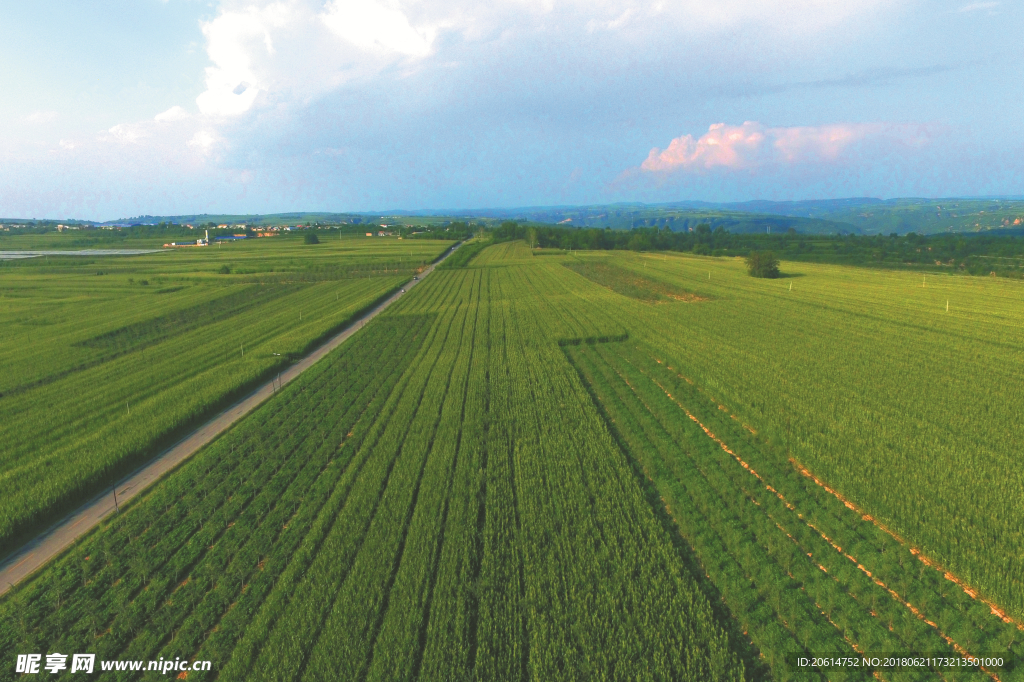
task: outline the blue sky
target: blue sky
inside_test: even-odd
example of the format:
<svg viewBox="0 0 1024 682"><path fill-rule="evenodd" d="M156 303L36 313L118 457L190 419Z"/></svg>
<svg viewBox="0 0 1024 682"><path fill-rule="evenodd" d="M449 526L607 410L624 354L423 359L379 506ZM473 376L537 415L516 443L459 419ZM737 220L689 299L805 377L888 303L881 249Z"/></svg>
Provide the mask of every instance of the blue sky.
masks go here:
<svg viewBox="0 0 1024 682"><path fill-rule="evenodd" d="M1024 10L1020 3L893 0L656 1L456 0L278 0L274 2L123 0L19 3L0 0L0 216L107 219L143 214L460 208L639 201L781 199L1024 194L1024 48L1020 41Z"/></svg>

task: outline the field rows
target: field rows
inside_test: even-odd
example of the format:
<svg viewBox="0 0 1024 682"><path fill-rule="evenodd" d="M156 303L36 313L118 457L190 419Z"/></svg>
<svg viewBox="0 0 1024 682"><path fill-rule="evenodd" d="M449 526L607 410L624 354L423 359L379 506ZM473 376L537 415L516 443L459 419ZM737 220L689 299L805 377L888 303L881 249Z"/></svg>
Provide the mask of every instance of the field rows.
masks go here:
<svg viewBox="0 0 1024 682"><path fill-rule="evenodd" d="M1024 354L1022 291L1019 283L970 277L928 276L924 287L920 275L810 264L783 264L795 276L776 281L751 279L734 260L614 254L612 263L705 296L707 302L648 305L579 280L578 295L592 316L629 320L630 338L644 343L778 448L922 552L1020 621L1024 620L1024 518L1021 514L1024 480L1016 457L1024 440L1020 369Z"/></svg>
<svg viewBox="0 0 1024 682"><path fill-rule="evenodd" d="M1001 471L1015 438L980 440L967 452L971 434L936 428L937 408L922 401L903 410L908 372L924 373L923 387L939 379L929 364L903 361L915 353L947 354L944 343L977 344L1004 360L1018 353L1010 322L978 331L966 317L936 322L913 307L932 303L933 292L911 291L896 301L864 273L824 269L785 284L744 279L720 261L613 254L597 266L562 267L563 256L535 256L523 243L505 243L434 274L294 383L29 582L0 601L0 648L12 651L95 651L104 659L209 658L215 669L188 679L263 680L727 680L750 679L1019 680L1024 671L914 670L796 672L787 658L797 654L1022 655L1022 632L922 560L918 551L975 567L965 582L1016 614L1013 542L1021 517L997 493L1015 494L1013 474L985 489L979 471ZM984 463L952 472L965 486L959 494L892 458L901 479L878 478L870 495L866 476L884 476L883 458L903 446L905 462ZM964 408L997 428L1017 409L987 403ZM972 315L1016 314L1010 299L979 302ZM968 548L975 526L947 523L957 505L981 530ZM949 410L975 394L965 390L934 399ZM989 360L979 356L953 374L954 383ZM938 549L926 542L944 523L948 538ZM765 329L789 345L769 347L759 335ZM843 287L814 278L836 273L848 280ZM869 352L880 365L852 364Z"/></svg>
<svg viewBox="0 0 1024 682"><path fill-rule="evenodd" d="M441 249L438 244L399 245L390 257L398 261L406 249L409 268L386 275L338 278L327 275L383 266L381 254L349 248L342 242L314 250L289 249L273 243L234 248L89 259L64 259L0 268L0 407L4 414L0 435L0 554L14 547L40 527L126 473L176 437L255 384L283 368L411 277L411 267L423 260L418 254ZM242 271L287 276L291 283L254 284Z"/></svg>
<svg viewBox="0 0 1024 682"><path fill-rule="evenodd" d="M709 574L766 657L776 678L786 680L785 654L797 651L927 652L944 654L1005 652L1008 644L1018 639L1015 626L1007 624L938 573L924 566L905 548L796 471L785 461L775 461L740 424L733 420L687 382L651 357L623 345L619 348L601 346L570 351L630 450L653 480ZM764 548L767 556L750 555L754 547ZM891 679L915 679L905 673ZM700 418L692 413L703 407Z"/></svg>
<svg viewBox="0 0 1024 682"><path fill-rule="evenodd" d="M89 650L105 658L181 657L216 660L213 676L223 679L373 679L740 679L742 671L709 604L643 497L631 470L557 345L537 342L553 311L535 308L535 293L522 274L501 267L439 271L352 340L23 588L15 589L0 605L4 650Z"/></svg>

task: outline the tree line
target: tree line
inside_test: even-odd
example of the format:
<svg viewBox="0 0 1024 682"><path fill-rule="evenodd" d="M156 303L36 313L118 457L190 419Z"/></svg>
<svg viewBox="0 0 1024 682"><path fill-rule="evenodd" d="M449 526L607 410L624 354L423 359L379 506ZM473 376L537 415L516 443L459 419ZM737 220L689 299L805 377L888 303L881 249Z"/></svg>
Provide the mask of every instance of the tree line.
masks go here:
<svg viewBox="0 0 1024 682"><path fill-rule="evenodd" d="M904 235L809 235L790 230L781 234L735 234L721 227L713 229L707 224L699 225L691 231L675 232L665 228L637 228L632 230L584 229L506 221L492 231L495 241L523 239L545 249L661 251L691 252L698 255L747 257L753 252L771 252L783 260L902 268L906 267L953 270L979 275L991 275L1024 278L1024 238L1014 234L949 234L925 236L912 233Z"/></svg>

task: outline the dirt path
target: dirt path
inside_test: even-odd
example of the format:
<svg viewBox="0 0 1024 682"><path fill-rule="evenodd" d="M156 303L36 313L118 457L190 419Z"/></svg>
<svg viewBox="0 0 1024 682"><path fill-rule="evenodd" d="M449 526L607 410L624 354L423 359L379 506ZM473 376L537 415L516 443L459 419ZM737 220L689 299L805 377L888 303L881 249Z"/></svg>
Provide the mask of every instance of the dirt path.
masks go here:
<svg viewBox="0 0 1024 682"><path fill-rule="evenodd" d="M226 430L273 395L283 385L288 383L340 345L404 294L400 290L374 308L301 360L280 373L280 383L276 377L233 405L214 417L170 448L117 483L115 487L102 493L44 531L4 559L0 566L0 596L24 579L97 525L115 509L115 490L117 506L122 505L137 495ZM428 266L419 276L421 280L412 280L403 286L406 291L417 284L433 270L436 264ZM442 255L438 263L448 257L458 245Z"/></svg>

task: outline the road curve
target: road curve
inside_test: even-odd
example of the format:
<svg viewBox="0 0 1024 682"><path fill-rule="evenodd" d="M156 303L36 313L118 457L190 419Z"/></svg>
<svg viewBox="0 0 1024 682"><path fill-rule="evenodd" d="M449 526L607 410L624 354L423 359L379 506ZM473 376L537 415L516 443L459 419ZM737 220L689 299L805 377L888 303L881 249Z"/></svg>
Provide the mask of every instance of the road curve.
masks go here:
<svg viewBox="0 0 1024 682"><path fill-rule="evenodd" d="M343 343L370 320L402 296L404 291L415 285L429 274L435 266L449 256L460 244L456 244L443 254L440 259L426 268L418 280L411 280L400 289L301 360L280 373L280 380L276 377L217 415L174 445L120 481L115 486L94 498L51 526L4 559L0 566L0 595L4 594L97 525L118 507L139 494L272 396L278 390Z"/></svg>

